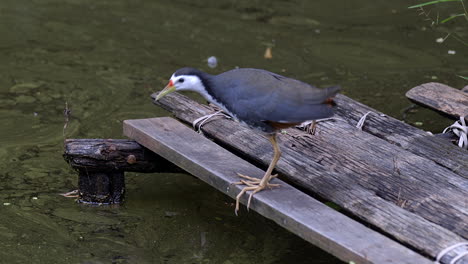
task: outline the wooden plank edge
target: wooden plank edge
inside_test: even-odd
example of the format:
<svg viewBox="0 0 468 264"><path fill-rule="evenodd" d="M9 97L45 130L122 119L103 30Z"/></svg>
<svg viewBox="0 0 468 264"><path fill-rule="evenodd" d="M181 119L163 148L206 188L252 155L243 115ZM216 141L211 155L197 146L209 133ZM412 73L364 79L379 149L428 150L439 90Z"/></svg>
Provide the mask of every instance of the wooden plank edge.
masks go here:
<svg viewBox="0 0 468 264"><path fill-rule="evenodd" d="M344 261L353 261L357 263L431 263L428 259L398 243L334 210L280 180L276 180L282 187L272 192L261 192L254 196L251 208L265 217L270 219L309 242L336 256ZM237 167L248 167L254 174L261 175L262 171L234 155L175 120L168 118L155 118L150 120L154 124L149 131L140 127L141 120L124 120L124 134L172 162L226 194L233 198L239 193L242 187L230 184L238 179L234 176L229 176L226 171L214 171L204 166L203 162L197 163L190 160L194 157L184 156L183 150L175 148L169 143L162 141L163 137L158 135L169 133L173 136L190 135L197 138L196 142L191 139L187 148L193 148L193 144L201 144L210 146L212 153L219 153L224 152L223 156L229 154L230 159L234 159ZM179 129L168 131L164 131L170 125L175 126ZM183 143L186 139L180 138L176 142ZM246 204L246 197L242 198L241 203ZM230 164L224 162L218 161L222 164Z"/></svg>

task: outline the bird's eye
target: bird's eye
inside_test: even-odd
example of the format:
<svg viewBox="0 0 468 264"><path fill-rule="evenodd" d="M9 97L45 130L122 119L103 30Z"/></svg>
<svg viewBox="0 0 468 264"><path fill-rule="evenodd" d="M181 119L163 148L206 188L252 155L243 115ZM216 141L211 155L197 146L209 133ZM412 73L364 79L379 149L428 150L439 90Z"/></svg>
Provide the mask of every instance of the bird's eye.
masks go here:
<svg viewBox="0 0 468 264"><path fill-rule="evenodd" d="M180 78L178 81L178 82L183 83L184 82L184 78Z"/></svg>

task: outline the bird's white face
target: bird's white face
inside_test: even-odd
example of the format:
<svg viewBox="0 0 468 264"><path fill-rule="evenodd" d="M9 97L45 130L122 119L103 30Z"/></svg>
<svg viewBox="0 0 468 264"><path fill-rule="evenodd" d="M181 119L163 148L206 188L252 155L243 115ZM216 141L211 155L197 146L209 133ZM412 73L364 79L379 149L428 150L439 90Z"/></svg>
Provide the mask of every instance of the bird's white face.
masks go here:
<svg viewBox="0 0 468 264"><path fill-rule="evenodd" d="M158 100L164 96L175 91L192 91L197 92L206 98L206 96L211 97L207 93L205 88L201 80L198 76L192 75L180 75L178 76L172 75L167 86L158 94L156 100Z"/></svg>
<svg viewBox="0 0 468 264"><path fill-rule="evenodd" d="M170 80L175 88L176 91L192 91L201 93L201 92L205 90L205 89L202 82L199 77L192 75L183 75L175 76L173 74Z"/></svg>

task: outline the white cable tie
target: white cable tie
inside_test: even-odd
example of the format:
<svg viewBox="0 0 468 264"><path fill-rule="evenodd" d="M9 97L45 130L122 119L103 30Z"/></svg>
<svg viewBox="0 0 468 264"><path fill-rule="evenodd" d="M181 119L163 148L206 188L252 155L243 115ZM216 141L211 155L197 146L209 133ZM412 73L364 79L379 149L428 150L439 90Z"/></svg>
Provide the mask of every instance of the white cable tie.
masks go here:
<svg viewBox="0 0 468 264"><path fill-rule="evenodd" d="M201 133L201 128L207 121L215 116L223 116L229 119L231 118L231 117L223 113L221 112L223 111L217 111L217 112L200 117L193 121L192 124L193 128L199 133ZM198 128L197 129L197 124L198 126ZM201 123L199 124L197 123Z"/></svg>
<svg viewBox="0 0 468 264"><path fill-rule="evenodd" d="M302 123L296 126L298 128L304 129L305 128L311 124L315 121L317 123L330 120L334 120L337 118L333 117L328 117L330 118L325 118L314 120L305 121Z"/></svg>
<svg viewBox="0 0 468 264"><path fill-rule="evenodd" d="M368 112L362 116L360 120L358 122L356 126L359 130L362 130L362 128L367 117L370 113L373 113L370 111Z"/></svg>
<svg viewBox="0 0 468 264"><path fill-rule="evenodd" d="M459 121L457 121L450 126L444 129L443 132L444 133L451 131L459 138L458 141L458 146L465 149L468 149L468 127L465 121L465 117L461 116Z"/></svg>
<svg viewBox="0 0 468 264"><path fill-rule="evenodd" d="M459 261L458 260L462 259L464 256L468 255L468 250L466 250L466 251L459 254L454 258L451 260L449 264L457 264L455 263Z"/></svg>
<svg viewBox="0 0 468 264"><path fill-rule="evenodd" d="M434 263L436 264L440 264L440 261L442 258L444 256L449 252L456 248L460 247L461 246L468 246L468 242L462 242L455 244L444 249L438 254ZM468 249L465 249L465 251L457 254L457 256L451 260L449 264L454 264L464 256L468 254Z"/></svg>

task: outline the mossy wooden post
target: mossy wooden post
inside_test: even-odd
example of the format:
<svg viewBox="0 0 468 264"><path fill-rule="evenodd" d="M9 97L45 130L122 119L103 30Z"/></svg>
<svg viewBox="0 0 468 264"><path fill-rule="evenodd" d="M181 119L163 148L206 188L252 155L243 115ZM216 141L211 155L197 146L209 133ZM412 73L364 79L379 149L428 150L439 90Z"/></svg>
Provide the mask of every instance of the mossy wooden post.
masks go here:
<svg viewBox="0 0 468 264"><path fill-rule="evenodd" d="M125 185L124 171L128 171L152 173L150 172L179 172L183 171L166 160L132 140L118 139L67 139L64 144L65 149L64 158L79 174L78 184L79 192L79 202L97 204L118 204L124 201Z"/></svg>
<svg viewBox="0 0 468 264"><path fill-rule="evenodd" d="M78 183L79 193L79 202L87 203L106 204L118 204L124 201L125 186L124 171L119 170L102 172L90 171L83 169L78 169L79 175Z"/></svg>

